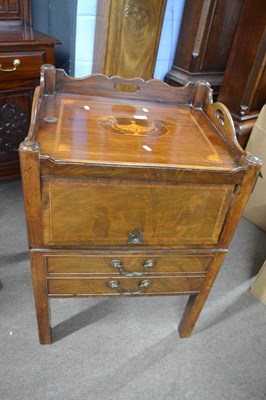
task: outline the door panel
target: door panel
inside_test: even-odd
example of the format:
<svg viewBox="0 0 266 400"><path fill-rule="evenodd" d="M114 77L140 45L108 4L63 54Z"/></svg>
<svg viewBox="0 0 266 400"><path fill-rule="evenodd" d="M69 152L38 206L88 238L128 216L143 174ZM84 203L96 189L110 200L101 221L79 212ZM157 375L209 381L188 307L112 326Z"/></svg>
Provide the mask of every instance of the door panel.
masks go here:
<svg viewBox="0 0 266 400"><path fill-rule="evenodd" d="M47 178L43 180L43 210L44 244L48 246L129 246L133 247L150 246L169 247L186 244L213 244L217 243L224 221L233 190L234 185L161 184L156 182L126 181L102 179L94 180L87 179ZM140 233L139 241L130 243L129 233L135 234L136 232Z"/></svg>

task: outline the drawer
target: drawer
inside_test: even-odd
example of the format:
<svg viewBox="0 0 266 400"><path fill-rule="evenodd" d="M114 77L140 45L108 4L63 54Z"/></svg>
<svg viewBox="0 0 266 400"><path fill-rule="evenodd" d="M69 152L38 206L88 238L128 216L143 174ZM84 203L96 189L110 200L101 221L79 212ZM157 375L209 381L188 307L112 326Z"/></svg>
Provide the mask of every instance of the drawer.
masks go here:
<svg viewBox="0 0 266 400"><path fill-rule="evenodd" d="M49 274L107 274L126 276L134 276L158 274L185 273L199 273L206 272L211 263L213 256L207 255L186 255L149 253L144 255L136 254L131 254L115 253L106 255L102 253L96 254L88 255L77 255L73 254L59 255L50 254L45 256L46 272Z"/></svg>
<svg viewBox="0 0 266 400"><path fill-rule="evenodd" d="M44 245L50 247L57 246L98 247L105 246L134 247L138 246L151 247L176 247L186 245L212 245L217 243L233 193L234 186L227 184L176 184L152 182L105 179L80 179L49 177L43 179L42 188Z"/></svg>
<svg viewBox="0 0 266 400"><path fill-rule="evenodd" d="M75 279L71 278L67 279L47 279L47 287L48 295L56 297L64 295L69 297L74 296L91 296L96 295L117 296L126 295L124 296L145 295L158 295L191 294L198 293L204 280L204 277L150 277L147 279L118 277L118 279L111 277L107 277L103 278L89 278Z"/></svg>
<svg viewBox="0 0 266 400"><path fill-rule="evenodd" d="M0 76L1 80L8 80L32 78L39 78L40 74L40 67L45 61L45 51L26 51L22 52L10 52L0 53L0 65L1 63Z"/></svg>

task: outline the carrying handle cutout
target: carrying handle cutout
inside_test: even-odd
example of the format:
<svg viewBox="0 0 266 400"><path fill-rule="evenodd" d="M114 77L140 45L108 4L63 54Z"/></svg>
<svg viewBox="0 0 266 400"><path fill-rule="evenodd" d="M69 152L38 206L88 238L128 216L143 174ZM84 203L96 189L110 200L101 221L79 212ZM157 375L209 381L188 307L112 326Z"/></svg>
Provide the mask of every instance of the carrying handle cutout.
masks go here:
<svg viewBox="0 0 266 400"><path fill-rule="evenodd" d="M134 93L138 92L140 91L140 87L136 85L130 85L122 83L115 83L114 86L115 90L123 92Z"/></svg>

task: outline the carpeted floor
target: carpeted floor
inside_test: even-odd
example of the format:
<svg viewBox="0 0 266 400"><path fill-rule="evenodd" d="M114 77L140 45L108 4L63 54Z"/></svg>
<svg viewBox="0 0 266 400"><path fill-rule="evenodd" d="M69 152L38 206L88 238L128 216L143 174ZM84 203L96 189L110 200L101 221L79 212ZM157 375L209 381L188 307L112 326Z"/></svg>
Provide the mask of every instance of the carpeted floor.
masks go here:
<svg viewBox="0 0 266 400"><path fill-rule="evenodd" d="M1 223L0 230L0 391L0 400L171 400L266 400L266 307L252 296L248 288L266 257L266 234L246 220L242 219L232 242L228 256L190 339L182 340L178 337L177 328L187 297L179 297L112 299L59 299L51 301L54 342L51 346L42 346L38 344L37 330L27 248L26 234L20 180L0 184Z"/></svg>

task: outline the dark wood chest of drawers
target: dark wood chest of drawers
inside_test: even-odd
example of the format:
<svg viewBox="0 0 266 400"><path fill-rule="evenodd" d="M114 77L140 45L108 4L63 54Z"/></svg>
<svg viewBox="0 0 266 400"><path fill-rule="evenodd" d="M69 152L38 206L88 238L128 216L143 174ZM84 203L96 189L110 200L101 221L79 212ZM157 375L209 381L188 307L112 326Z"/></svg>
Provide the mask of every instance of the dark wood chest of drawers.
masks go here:
<svg viewBox="0 0 266 400"><path fill-rule="evenodd" d="M20 155L32 272L40 340L41 343L51 343L51 331L49 319L49 298L64 297L188 295L189 300L179 328L180 337L188 337L191 333L225 256L232 236L260 169L261 160L242 151L236 140L232 120L228 111L221 103L212 103L210 87L203 83L189 84L183 88L174 88L156 80L145 82L140 79L126 80L121 78L96 75L81 79L70 78L61 70L56 70L52 65L43 65L41 75L41 86L36 90L31 125L28 136L20 146ZM134 92L125 92L125 85L136 88Z"/></svg>
<svg viewBox="0 0 266 400"><path fill-rule="evenodd" d="M34 30L31 24L31 2L28 0L0 0L0 180L14 177L19 175L19 163L18 148L20 143L26 136L29 128L33 96L35 87L39 85L40 71L41 65L45 63L54 63L54 49L55 45L60 43L58 40Z"/></svg>

